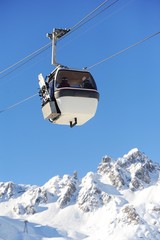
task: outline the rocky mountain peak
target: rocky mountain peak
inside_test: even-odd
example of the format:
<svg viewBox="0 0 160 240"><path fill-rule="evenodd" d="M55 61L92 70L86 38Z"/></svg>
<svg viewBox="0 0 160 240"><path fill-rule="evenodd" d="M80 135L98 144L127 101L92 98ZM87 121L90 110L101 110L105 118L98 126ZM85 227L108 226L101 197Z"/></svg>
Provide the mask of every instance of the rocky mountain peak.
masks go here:
<svg viewBox="0 0 160 240"><path fill-rule="evenodd" d="M150 184L151 182L152 176L154 173L157 174L156 169L158 169L158 166L151 161L147 156L136 148L130 151L122 157L117 159L118 160L113 160L109 157L107 156L102 159L102 161L98 167L98 173L104 176L108 177L109 180L111 184L119 189L129 188L132 190L139 189L143 188L145 184Z"/></svg>
<svg viewBox="0 0 160 240"><path fill-rule="evenodd" d="M0 202L6 201L10 199L11 198L17 197L16 196L21 194L24 193L29 186L21 185L16 184L12 182L0 182Z"/></svg>

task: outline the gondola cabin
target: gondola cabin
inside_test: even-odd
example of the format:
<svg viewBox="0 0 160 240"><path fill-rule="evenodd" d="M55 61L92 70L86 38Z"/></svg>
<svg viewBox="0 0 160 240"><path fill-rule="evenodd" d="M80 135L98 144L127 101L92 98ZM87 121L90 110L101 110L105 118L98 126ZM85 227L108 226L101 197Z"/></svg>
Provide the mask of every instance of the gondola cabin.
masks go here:
<svg viewBox="0 0 160 240"><path fill-rule="evenodd" d="M72 127L75 125L81 125L85 123L89 120L94 116L96 112L99 99L99 95L96 84L92 76L89 71L85 70L76 70L65 67L59 66L48 76L46 82L43 77L41 73L39 76L40 93L42 97L42 111L44 118L56 124L69 125Z"/></svg>

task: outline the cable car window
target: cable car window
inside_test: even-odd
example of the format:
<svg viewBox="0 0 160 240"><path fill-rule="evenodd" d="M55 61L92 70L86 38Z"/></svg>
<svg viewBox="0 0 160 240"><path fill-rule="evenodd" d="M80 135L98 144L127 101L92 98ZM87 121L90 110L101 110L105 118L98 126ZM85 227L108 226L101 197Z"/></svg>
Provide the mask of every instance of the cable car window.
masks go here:
<svg viewBox="0 0 160 240"><path fill-rule="evenodd" d="M78 88L79 86L79 88L83 87L83 82L84 78L91 82L92 87L90 87L90 88L98 90L97 89L97 88L94 80L92 76L89 72L85 71L84 72L82 71L67 70L61 69L63 70L59 70L56 77L56 87L60 86L62 82L62 79L67 79L68 81L69 86L73 88ZM87 87L85 88L89 88L89 87Z"/></svg>

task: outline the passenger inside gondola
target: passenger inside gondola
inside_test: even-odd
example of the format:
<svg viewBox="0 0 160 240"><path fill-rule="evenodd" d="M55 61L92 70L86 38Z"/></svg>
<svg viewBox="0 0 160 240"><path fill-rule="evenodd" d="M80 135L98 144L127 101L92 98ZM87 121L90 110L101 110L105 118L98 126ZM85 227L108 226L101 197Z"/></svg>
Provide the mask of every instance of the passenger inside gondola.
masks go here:
<svg viewBox="0 0 160 240"><path fill-rule="evenodd" d="M90 80L85 77L87 76L83 76L82 79L82 87L88 89L93 89L93 86Z"/></svg>
<svg viewBox="0 0 160 240"><path fill-rule="evenodd" d="M68 80L66 77L63 77L60 84L59 83L58 88L66 87L70 87L70 83L69 85Z"/></svg>

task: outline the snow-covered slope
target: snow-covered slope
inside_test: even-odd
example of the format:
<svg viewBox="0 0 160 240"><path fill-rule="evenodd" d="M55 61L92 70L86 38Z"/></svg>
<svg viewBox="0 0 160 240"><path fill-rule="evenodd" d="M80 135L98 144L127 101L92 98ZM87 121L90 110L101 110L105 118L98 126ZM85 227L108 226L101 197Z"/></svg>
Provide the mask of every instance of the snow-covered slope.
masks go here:
<svg viewBox="0 0 160 240"><path fill-rule="evenodd" d="M65 175L62 177L56 176L51 179L43 186L18 185L11 182L5 183L0 183L0 240L56 240L78 240L82 239L87 240L136 240L141 239L160 240L160 166L154 163L143 153L136 149L132 149L129 153L120 158L113 160L107 156L103 157L102 161L99 165L95 173L91 172L87 173L85 177L79 180L76 171L73 176Z"/></svg>

